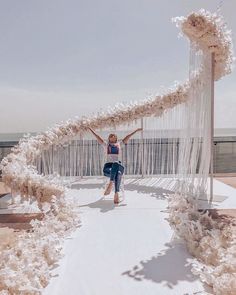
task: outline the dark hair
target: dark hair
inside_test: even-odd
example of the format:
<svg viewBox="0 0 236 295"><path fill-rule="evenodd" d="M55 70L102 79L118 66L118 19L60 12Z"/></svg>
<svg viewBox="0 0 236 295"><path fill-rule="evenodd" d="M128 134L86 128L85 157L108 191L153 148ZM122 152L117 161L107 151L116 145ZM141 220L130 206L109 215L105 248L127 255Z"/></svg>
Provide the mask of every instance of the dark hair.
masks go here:
<svg viewBox="0 0 236 295"><path fill-rule="evenodd" d="M117 140L117 135L113 133L111 133L110 135L109 133L108 139L109 141L110 137L115 137L117 142L118 138Z"/></svg>

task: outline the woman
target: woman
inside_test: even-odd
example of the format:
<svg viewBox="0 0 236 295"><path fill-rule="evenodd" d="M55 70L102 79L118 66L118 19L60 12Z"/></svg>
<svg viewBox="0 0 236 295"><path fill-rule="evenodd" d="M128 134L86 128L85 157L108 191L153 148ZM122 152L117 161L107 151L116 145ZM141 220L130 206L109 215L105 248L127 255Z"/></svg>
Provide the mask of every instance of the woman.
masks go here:
<svg viewBox="0 0 236 295"><path fill-rule="evenodd" d="M114 203L117 204L120 202L119 197L120 185L122 176L124 172L124 168L121 163L121 148L122 144L127 144L128 140L137 132L142 130L142 128L139 128L134 131L126 136L124 138L121 142L118 141L117 136L116 134L110 134L108 138L108 142L105 141L97 134L95 132L92 128L88 128L93 134L96 138L98 142L104 146L106 155L106 162L104 165L103 170L104 176L109 177L110 181L107 186L105 190L104 195L109 195L111 192L114 183L115 186Z"/></svg>

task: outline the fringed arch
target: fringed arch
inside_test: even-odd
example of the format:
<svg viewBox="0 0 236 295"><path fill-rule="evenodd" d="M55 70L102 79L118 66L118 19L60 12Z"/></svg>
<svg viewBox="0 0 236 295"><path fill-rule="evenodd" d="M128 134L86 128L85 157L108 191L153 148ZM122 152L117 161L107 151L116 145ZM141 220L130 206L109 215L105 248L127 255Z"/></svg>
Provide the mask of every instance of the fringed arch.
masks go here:
<svg viewBox="0 0 236 295"><path fill-rule="evenodd" d="M221 227L212 221L208 216L200 214L197 209L197 198L206 193L207 180L209 169L211 152L210 143L210 114L211 110L210 99L212 77L216 81L232 71L233 56L231 35L221 17L214 14L201 10L197 13L193 13L188 16L175 19L178 25L190 41L190 56L189 79L182 84L176 85L164 94L125 105L121 104L90 117L76 118L55 126L36 136L23 138L7 157L2 160L1 165L3 181L17 194L30 200L36 198L46 216L41 223L35 221L33 225L35 231L31 234L26 234L19 239L15 247L18 257L12 263L15 269L21 269L16 265L26 261L22 246L40 250L42 256L38 257L36 252L32 253L32 266L40 264L43 274L39 270L33 278L30 274L24 274L22 285L32 285L36 290L46 286L49 278L48 271L52 262L59 259L57 247L66 230L71 229L78 224L72 204L68 204L63 200L65 189L65 183L61 181L63 176L70 177L70 181L75 177L86 175L100 175L103 162L101 147L92 138L88 131L89 127L103 131L106 137L106 128L116 128L117 135L122 136L119 128L129 130L142 123L144 130L143 134L139 134L131 140L123 152L124 161L127 170L125 174L146 176L153 175L170 178L175 182L175 193L170 200L170 211L169 220L179 235L185 239L192 254L201 259L205 265L204 270L195 266L195 271L201 275L201 279L216 289L216 294L236 294L235 277L235 246L234 234L220 231ZM219 243L218 255L214 261L214 266L208 264L207 251L216 251L214 247L214 237L219 241L223 240L223 235L227 237L228 248L226 250L223 243ZM6 265L7 271L1 270L1 281L4 288L9 290L7 273L11 271L10 266ZM214 53L214 73L211 67L211 53ZM9 249L2 254L5 262ZM45 239L45 244L40 243L36 238ZM53 232L55 240L47 239ZM234 264L230 263L228 257L232 258ZM17 284L18 291L23 288ZM223 256L227 250L227 259ZM209 237L209 227L212 233ZM49 249L54 249L51 255ZM219 267L222 262L224 267ZM230 281L230 287L226 286Z"/></svg>

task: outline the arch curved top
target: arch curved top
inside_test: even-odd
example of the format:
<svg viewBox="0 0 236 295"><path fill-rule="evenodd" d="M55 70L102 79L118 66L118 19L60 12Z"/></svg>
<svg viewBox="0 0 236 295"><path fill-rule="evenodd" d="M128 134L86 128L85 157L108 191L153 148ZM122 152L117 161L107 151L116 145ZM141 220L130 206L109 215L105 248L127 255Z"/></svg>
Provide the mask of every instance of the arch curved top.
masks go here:
<svg viewBox="0 0 236 295"><path fill-rule="evenodd" d="M3 181L15 191L25 196L35 196L39 202L50 201L53 196L62 196L64 193L64 187L59 183L57 179L48 179L38 173L32 165L34 160L40 155L43 150L47 149L51 146L67 142L77 135L87 131L88 127L95 128L103 128L111 126L116 126L136 120L145 117L156 116L160 116L167 110L187 101L189 96L189 89L199 82L200 70L196 75L182 84L176 85L169 90L166 94L160 95L137 102L132 102L126 105L120 104L116 105L113 109L101 112L94 116L71 119L62 124L58 124L38 135L21 139L18 144L12 148L12 152L2 160L1 165ZM172 19L190 41L195 43L202 52L214 52L214 60L215 66L214 76L215 82L231 72L234 59L232 44L231 33L227 28L221 16L204 10L201 10L186 17L179 17Z"/></svg>

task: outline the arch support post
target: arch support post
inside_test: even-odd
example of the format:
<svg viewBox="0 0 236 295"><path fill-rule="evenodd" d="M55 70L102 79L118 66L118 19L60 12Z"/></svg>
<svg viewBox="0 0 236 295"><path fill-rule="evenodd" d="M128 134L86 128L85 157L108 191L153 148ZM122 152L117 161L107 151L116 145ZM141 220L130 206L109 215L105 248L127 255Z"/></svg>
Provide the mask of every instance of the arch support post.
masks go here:
<svg viewBox="0 0 236 295"><path fill-rule="evenodd" d="M215 66L214 62L215 58L215 53L211 53L211 130L210 134L211 144L211 149L210 156L211 154L210 165L210 205L212 204L213 198L213 186L214 168L214 76Z"/></svg>
<svg viewBox="0 0 236 295"><path fill-rule="evenodd" d="M141 169L141 175L143 179L144 177L144 141L143 130L144 126L143 122L143 118L141 118L141 129L142 127L141 136L141 146L142 150L141 155L142 159L141 157L141 167L142 171Z"/></svg>

